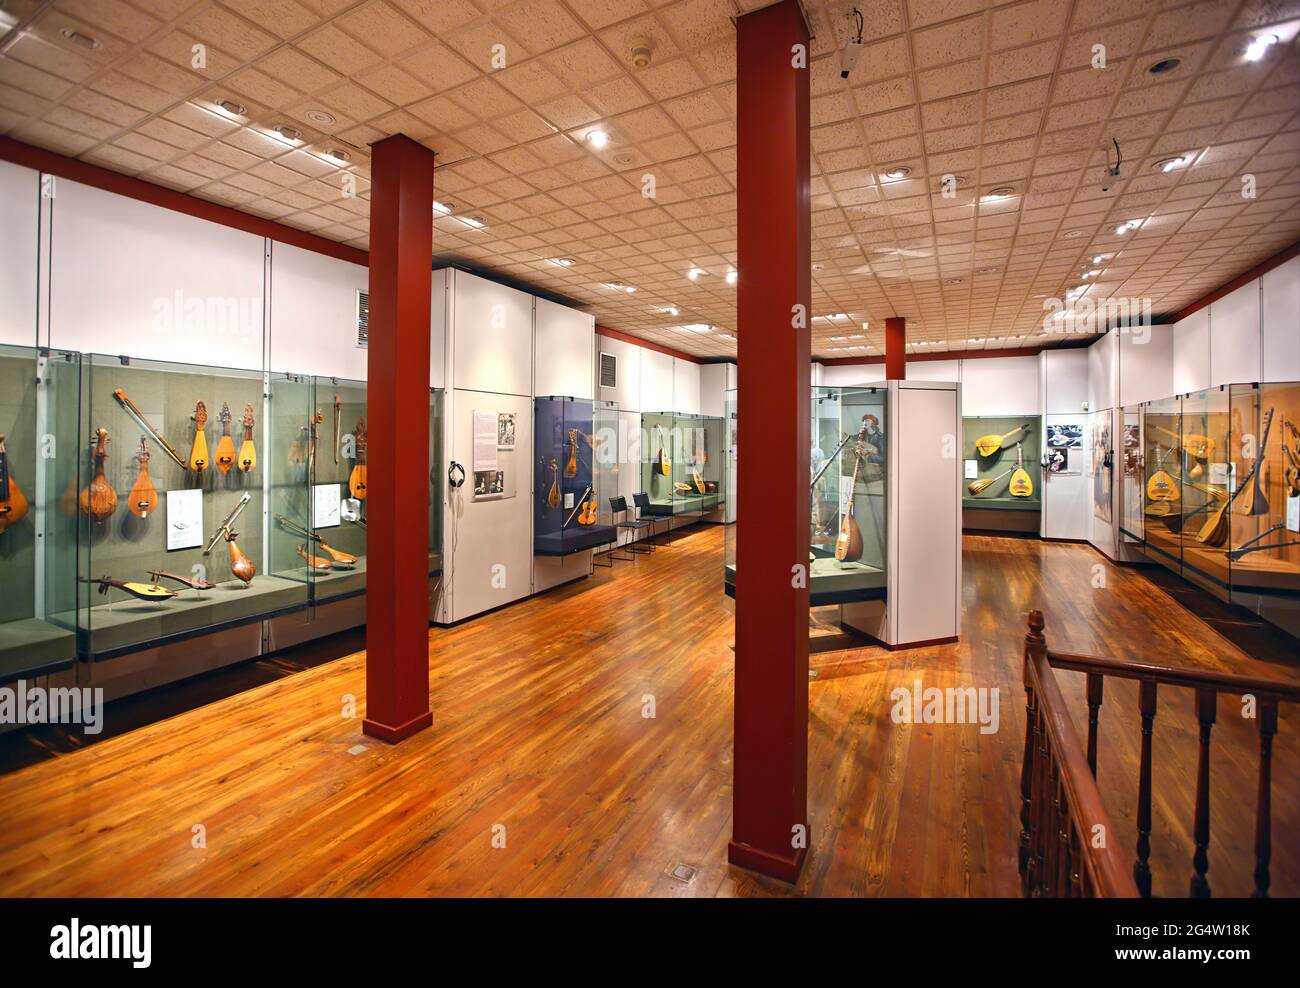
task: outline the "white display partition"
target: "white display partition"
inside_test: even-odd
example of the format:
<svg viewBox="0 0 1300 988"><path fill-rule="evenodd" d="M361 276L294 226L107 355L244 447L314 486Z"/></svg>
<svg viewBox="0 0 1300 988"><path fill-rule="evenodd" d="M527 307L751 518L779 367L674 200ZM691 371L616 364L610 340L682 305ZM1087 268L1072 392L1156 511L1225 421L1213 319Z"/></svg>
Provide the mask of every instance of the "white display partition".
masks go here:
<svg viewBox="0 0 1300 988"><path fill-rule="evenodd" d="M1203 390L1210 386L1210 312L1207 306L1173 325L1173 349L1172 394L1183 394Z"/></svg>
<svg viewBox="0 0 1300 988"><path fill-rule="evenodd" d="M842 622L867 634L893 649L958 639L961 625L961 426L962 386L956 382L892 381L888 383L888 580L886 600L842 605Z"/></svg>
<svg viewBox="0 0 1300 988"><path fill-rule="evenodd" d="M271 259L274 278L271 295L268 369L273 372L295 372L363 381L368 377L367 349L358 343L357 292L368 292L368 267L285 244L271 243Z"/></svg>
<svg viewBox="0 0 1300 988"><path fill-rule="evenodd" d="M1260 282L1253 280L1210 305L1210 385L1215 386L1246 381L1259 381L1261 376L1260 305Z"/></svg>
<svg viewBox="0 0 1300 988"><path fill-rule="evenodd" d="M563 395L589 399L594 397L591 352L595 323L592 315L538 297L536 301L535 354L532 395Z"/></svg>
<svg viewBox="0 0 1300 988"><path fill-rule="evenodd" d="M1300 380L1300 257L1295 257L1261 277L1261 354L1264 382L1283 382Z"/></svg>
<svg viewBox="0 0 1300 988"><path fill-rule="evenodd" d="M0 161L0 227L4 232L3 262L0 266L0 343L27 346L37 345L37 298L39 247L39 222L41 198L40 174L33 170Z"/></svg>
<svg viewBox="0 0 1300 988"><path fill-rule="evenodd" d="M1083 425L1083 448L1068 450L1068 456L1075 458L1067 472L1058 473L1042 470L1042 508L1040 537L1068 541L1086 541L1089 531L1089 495L1086 472L1090 454L1087 437L1088 355L1085 349L1061 349L1038 354L1043 400L1043 432L1040 448L1047 450L1047 429L1052 426Z"/></svg>

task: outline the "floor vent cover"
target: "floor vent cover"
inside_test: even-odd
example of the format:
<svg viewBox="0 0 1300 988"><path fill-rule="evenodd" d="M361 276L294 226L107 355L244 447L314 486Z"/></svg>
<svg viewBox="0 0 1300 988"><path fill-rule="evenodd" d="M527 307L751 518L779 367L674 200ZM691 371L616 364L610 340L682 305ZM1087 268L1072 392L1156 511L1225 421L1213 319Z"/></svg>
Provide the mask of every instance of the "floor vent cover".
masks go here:
<svg viewBox="0 0 1300 988"><path fill-rule="evenodd" d="M693 880L697 873L697 869L684 863L678 862L669 872L669 876L685 884L689 884Z"/></svg>

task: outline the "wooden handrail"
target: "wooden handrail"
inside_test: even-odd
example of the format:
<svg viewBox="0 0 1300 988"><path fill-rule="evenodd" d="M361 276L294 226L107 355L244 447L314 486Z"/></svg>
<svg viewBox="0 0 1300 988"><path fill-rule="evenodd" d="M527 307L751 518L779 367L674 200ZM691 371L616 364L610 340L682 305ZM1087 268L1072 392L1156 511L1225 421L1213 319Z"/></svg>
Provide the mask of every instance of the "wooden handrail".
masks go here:
<svg viewBox="0 0 1300 988"><path fill-rule="evenodd" d="M1219 692L1265 696L1288 702L1300 702L1300 685L1218 672L1211 670L1199 670L1150 664L1114 658L1066 653L1048 650L1047 656L1052 668L1137 680L1147 680L1167 685L1199 689L1211 688Z"/></svg>

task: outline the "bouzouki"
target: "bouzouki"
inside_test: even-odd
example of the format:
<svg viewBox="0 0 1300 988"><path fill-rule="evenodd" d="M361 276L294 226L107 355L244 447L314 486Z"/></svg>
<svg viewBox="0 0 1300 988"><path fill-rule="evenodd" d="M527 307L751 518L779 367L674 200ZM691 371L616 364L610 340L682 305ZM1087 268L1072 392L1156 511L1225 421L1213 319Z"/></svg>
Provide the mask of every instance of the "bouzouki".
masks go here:
<svg viewBox="0 0 1300 988"><path fill-rule="evenodd" d="M22 520L28 512L29 504L16 482L11 476L5 443L5 436L0 433L0 532Z"/></svg>
<svg viewBox="0 0 1300 988"><path fill-rule="evenodd" d="M1256 475L1263 458L1263 452L1267 441L1273 415L1273 408L1266 414L1264 438L1257 450L1257 456L1236 490L1228 497L1220 502L1217 508L1209 516L1196 536L1197 542L1214 547L1222 546L1227 540L1229 533L1229 512L1234 502L1248 487L1256 483Z"/></svg>
<svg viewBox="0 0 1300 988"><path fill-rule="evenodd" d="M1177 484L1172 477L1163 468L1165 453L1157 443L1156 452L1156 470L1147 481L1146 488L1148 499L1154 502L1178 500L1181 495Z"/></svg>
<svg viewBox="0 0 1300 988"><path fill-rule="evenodd" d="M1204 471L1210 458L1214 455L1217 445L1215 441L1203 435L1195 434L1182 435L1164 427L1152 424L1151 428L1175 440L1177 446L1185 455L1194 461L1187 472L1187 476L1194 479L1200 476Z"/></svg>
<svg viewBox="0 0 1300 988"><path fill-rule="evenodd" d="M191 418L195 425L195 434L189 460L189 467L197 474L201 474L208 465L208 454L205 431L205 427L208 416L204 402L199 401Z"/></svg>
<svg viewBox="0 0 1300 988"><path fill-rule="evenodd" d="M658 473L666 477L671 475L671 462L665 450L663 441L664 437L662 426L656 426L661 436L661 445L658 454L656 466Z"/></svg>
<svg viewBox="0 0 1300 988"><path fill-rule="evenodd" d="M848 510L844 513L836 543L834 555L836 560L842 562L856 561L861 557L864 547L861 531L856 521L856 500L854 496L856 488L858 474L861 466L866 428L865 422L858 436L857 447L855 451L855 464L848 495L849 499Z"/></svg>
<svg viewBox="0 0 1300 988"><path fill-rule="evenodd" d="M1265 452L1270 432L1274 409L1270 408L1265 416L1265 425L1263 438L1259 445L1247 479L1251 482L1241 497L1237 510L1239 514L1254 516L1269 514L1269 502L1260 483L1262 469L1264 465Z"/></svg>
<svg viewBox="0 0 1300 988"><path fill-rule="evenodd" d="M989 457L999 450L1006 441L1020 432L1029 430L1029 425L1022 425L1001 436L995 434L983 436L976 440L975 447L978 454L983 457Z"/></svg>
<svg viewBox="0 0 1300 988"><path fill-rule="evenodd" d="M1008 489L1009 494L1013 497L1022 498L1030 497L1033 492L1033 486L1031 478L1023 466L1023 450L1021 442L1017 442L1017 465L1012 474Z"/></svg>
<svg viewBox="0 0 1300 988"><path fill-rule="evenodd" d="M349 476L348 485L353 498L360 501L365 499L367 495L367 433L364 420L359 419L354 433L355 449L355 459L353 468Z"/></svg>
<svg viewBox="0 0 1300 988"><path fill-rule="evenodd" d="M162 436L160 432L126 394L122 389L118 387L113 393L116 400L158 444L169 457L183 470L187 468L186 462L174 447Z"/></svg>
<svg viewBox="0 0 1300 988"><path fill-rule="evenodd" d="M215 585L203 579L195 577L187 577L160 570L150 570L149 575L155 587L160 579L166 579L174 581L197 591L214 589Z"/></svg>
<svg viewBox="0 0 1300 988"><path fill-rule="evenodd" d="M108 575L98 579L80 578L81 582L98 585L98 592L102 595L106 595L111 586L120 589L134 597L143 601L161 602L175 597L175 592L155 584L147 584L135 582L125 582L112 579Z"/></svg>
<svg viewBox="0 0 1300 988"><path fill-rule="evenodd" d="M552 457L547 464L548 468L552 470L553 476L553 481L547 496L547 503L551 509L555 509L559 508L562 501L562 497L558 481L559 475L559 470L557 461Z"/></svg>
<svg viewBox="0 0 1300 988"><path fill-rule="evenodd" d="M227 402L223 402L219 417L222 429L222 433L216 448L216 465L223 475L227 474L235 463L236 451L231 433L231 426L232 416Z"/></svg>
<svg viewBox="0 0 1300 988"><path fill-rule="evenodd" d="M577 472L577 449L576 445L577 437L577 429L569 429L569 435L570 455L563 471L563 476L567 478L575 477Z"/></svg>
<svg viewBox="0 0 1300 988"><path fill-rule="evenodd" d="M320 535L301 526L282 515L277 514L275 518L281 526L291 533L315 542L320 551L326 554L334 565L343 568L351 568L357 563L358 557L336 549L328 545Z"/></svg>
<svg viewBox="0 0 1300 988"><path fill-rule="evenodd" d="M105 477L104 463L107 458L108 429L102 427L97 430L93 456L94 472L91 480L80 493L79 503L82 513L88 515L93 522L103 522L115 512L117 505L117 493Z"/></svg>
<svg viewBox="0 0 1300 988"><path fill-rule="evenodd" d="M251 495L245 492L218 528L204 550L204 556L208 555L219 541L224 537L228 545L231 573L247 585L252 581L256 572L254 564L238 546L236 540L238 533L233 530L233 523L251 499Z"/></svg>
<svg viewBox="0 0 1300 988"><path fill-rule="evenodd" d="M128 496L128 508L133 515L144 520L157 506L157 491L150 478L148 467L150 456L146 437L142 435L136 457L139 463L137 478Z"/></svg>
<svg viewBox="0 0 1300 988"><path fill-rule="evenodd" d="M254 420L254 411L251 403L246 405L241 422L244 432L243 438L238 455L238 465L241 472L248 473L255 468L257 460L253 436Z"/></svg>

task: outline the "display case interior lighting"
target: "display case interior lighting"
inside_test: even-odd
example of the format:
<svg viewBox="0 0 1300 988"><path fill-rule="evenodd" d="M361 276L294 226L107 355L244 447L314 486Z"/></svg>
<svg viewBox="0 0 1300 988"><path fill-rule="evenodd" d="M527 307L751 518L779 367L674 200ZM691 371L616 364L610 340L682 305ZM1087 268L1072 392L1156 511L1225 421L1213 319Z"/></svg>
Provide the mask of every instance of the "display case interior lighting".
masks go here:
<svg viewBox="0 0 1300 988"><path fill-rule="evenodd" d="M1152 167L1164 173L1168 173L1183 167L1185 161L1183 157L1178 156L1157 160Z"/></svg>
<svg viewBox="0 0 1300 988"><path fill-rule="evenodd" d="M1256 36L1247 46L1243 56L1246 61L1251 62L1259 61L1271 46L1277 43L1279 39L1276 35L1269 34Z"/></svg>

